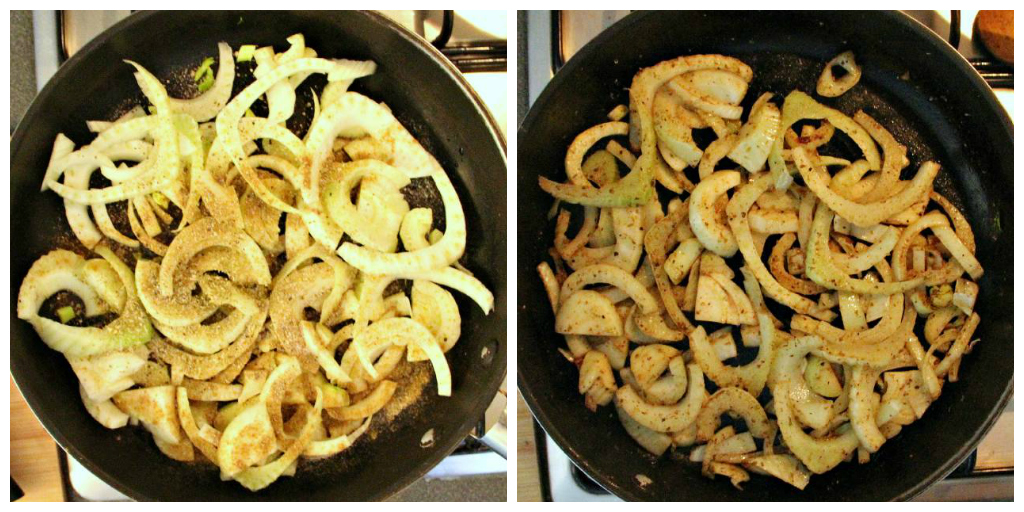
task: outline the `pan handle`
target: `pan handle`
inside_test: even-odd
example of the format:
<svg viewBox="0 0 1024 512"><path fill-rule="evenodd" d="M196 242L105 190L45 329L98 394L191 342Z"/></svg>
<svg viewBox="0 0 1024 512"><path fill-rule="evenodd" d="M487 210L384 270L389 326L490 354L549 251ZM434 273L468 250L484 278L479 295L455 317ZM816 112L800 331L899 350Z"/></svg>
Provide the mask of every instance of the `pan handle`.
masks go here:
<svg viewBox="0 0 1024 512"><path fill-rule="evenodd" d="M442 23L438 36L430 43L439 50L443 50L448 43L452 35L454 22L454 11L450 10L443 10Z"/></svg>
<svg viewBox="0 0 1024 512"><path fill-rule="evenodd" d="M558 10L551 10L551 57L552 75L556 74L565 64L565 58L562 52L562 11Z"/></svg>
<svg viewBox="0 0 1024 512"><path fill-rule="evenodd" d="M494 425L482 436L477 438L480 442L502 457L507 459L507 428L505 424L505 414L502 414L502 420Z"/></svg>
<svg viewBox="0 0 1024 512"><path fill-rule="evenodd" d="M507 398L504 383L489 406L477 427L471 435L480 442L502 457L507 459Z"/></svg>
<svg viewBox="0 0 1024 512"><path fill-rule="evenodd" d="M950 25L948 37L948 42L953 48L955 50L959 51L959 45L961 37L961 12L958 10L950 10Z"/></svg>

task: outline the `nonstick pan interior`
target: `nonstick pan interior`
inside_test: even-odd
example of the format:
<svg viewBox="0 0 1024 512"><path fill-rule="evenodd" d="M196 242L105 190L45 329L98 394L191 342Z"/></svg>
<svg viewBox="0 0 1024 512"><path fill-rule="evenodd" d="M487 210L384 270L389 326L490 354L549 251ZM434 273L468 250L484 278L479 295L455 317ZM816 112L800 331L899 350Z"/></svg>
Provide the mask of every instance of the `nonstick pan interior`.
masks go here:
<svg viewBox="0 0 1024 512"><path fill-rule="evenodd" d="M519 234L518 365L520 391L543 427L579 467L613 493L630 500L869 500L908 499L953 469L973 448L995 420L1012 392L1012 317L1012 126L989 89L964 60L940 39L901 13L729 12L636 13L604 32L571 59L539 97L520 129L518 139ZM982 319L977 336L983 341L961 364L960 382L947 384L924 418L887 443L867 465L844 464L824 475L815 475L803 493L774 479L753 477L739 493L723 478L708 481L691 463L650 456L625 433L610 406L590 414L576 390L578 371L556 351L565 341L553 331L553 316L535 269L552 243L554 225L545 218L552 199L536 186L539 174L563 182L564 151L579 132L602 121L614 105L627 102L630 80L639 69L682 54L719 53L738 57L752 66L756 75L746 98L746 107L765 90L783 96L795 88L811 93L823 64L836 54L851 48L865 71L859 86L839 99L818 99L849 114L864 108L907 146L910 163L904 180L925 160L934 159L944 166L935 188L962 209L976 233L979 258L985 268L977 310ZM636 475L649 476L653 482L641 487Z"/></svg>
<svg viewBox="0 0 1024 512"><path fill-rule="evenodd" d="M492 185L505 179L504 141L488 113L455 68L427 43L377 14L351 12L162 12L136 14L97 37L64 65L35 100L12 138L12 189L12 305L16 303L18 286L33 261L52 248L78 246L68 229L59 197L38 190L55 135L63 131L80 145L89 141L84 122L91 119L112 119L142 97L123 58L140 62L178 93L189 87L187 72L208 56L216 56L216 43L286 46L285 37L301 32L322 57L376 60L379 72L357 82L353 89L387 104L418 140L436 157L452 179L466 212L469 235L464 264L495 293L495 310L488 316L463 295L454 292L463 320L461 341L447 354L453 377L453 397L437 397L432 377L418 400L389 424L371 428L371 438L359 442L338 458L301 463L296 477L284 477L259 493L251 493L233 482L222 482L215 467L177 463L160 454L148 433L134 428L107 431L88 416L78 397L77 380L62 356L46 347L27 324L11 313L11 372L30 406L59 444L86 467L119 490L136 499L189 500L358 500L388 497L421 476L455 448L477 423L502 382L506 364L505 188ZM433 427L435 442L431 448L420 447L421 437Z"/></svg>

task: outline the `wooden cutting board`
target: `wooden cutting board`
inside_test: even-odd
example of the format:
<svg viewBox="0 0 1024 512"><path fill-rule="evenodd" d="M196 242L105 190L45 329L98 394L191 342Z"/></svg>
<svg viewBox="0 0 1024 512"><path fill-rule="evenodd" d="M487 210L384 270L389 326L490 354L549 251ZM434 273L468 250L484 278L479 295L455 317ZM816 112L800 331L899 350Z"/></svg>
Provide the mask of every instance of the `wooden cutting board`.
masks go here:
<svg viewBox="0 0 1024 512"><path fill-rule="evenodd" d="M10 454L11 463L10 468L11 476L23 490L26 495L19 501L36 501L57 502L64 501L58 458L58 449L56 444L38 421L28 406L11 378L10 387L11 413L10 418L11 439Z"/></svg>
<svg viewBox="0 0 1024 512"><path fill-rule="evenodd" d="M517 429L516 433L517 445L516 449L517 467L517 502L536 502L542 500L535 437L533 427L533 418L521 396L517 393Z"/></svg>

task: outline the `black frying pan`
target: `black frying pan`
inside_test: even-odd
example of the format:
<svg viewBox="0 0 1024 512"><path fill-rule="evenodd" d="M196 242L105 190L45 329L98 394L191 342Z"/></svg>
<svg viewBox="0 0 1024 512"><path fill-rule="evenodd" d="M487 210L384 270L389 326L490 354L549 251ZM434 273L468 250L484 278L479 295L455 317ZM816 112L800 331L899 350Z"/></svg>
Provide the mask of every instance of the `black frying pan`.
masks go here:
<svg viewBox="0 0 1024 512"><path fill-rule="evenodd" d="M531 109L519 131L518 169L519 210L518 381L520 390L543 428L582 470L614 494L628 500L876 500L909 499L952 470L976 447L1012 395L1013 136L1011 123L987 86L965 60L934 34L903 14L874 12L675 12L633 14L605 31L575 55L553 79ZM600 122L615 104L628 102L627 86L638 69L675 56L719 52L741 58L753 67L755 75L746 104L766 90L784 95L795 88L811 93L822 65L834 55L852 48L864 70L860 84L844 96L823 102L850 114L863 107L908 147L911 173L925 159L935 159L944 166L935 187L960 207L975 230L980 261L985 268L977 310L982 319L977 335L983 341L962 363L959 383L949 384L922 419L885 444L868 465L844 464L824 475L815 475L803 493L774 479L755 477L738 493L724 477L708 481L692 464L650 456L625 433L610 406L590 414L576 390L578 372L555 349L565 343L553 330L553 315L535 269L552 243L553 225L544 219L551 200L537 185L538 174L564 182L563 159L567 146L579 131ZM642 489L635 478L640 473L654 481Z"/></svg>
<svg viewBox="0 0 1024 512"><path fill-rule="evenodd" d="M385 498L418 479L453 450L475 426L500 386L506 366L505 187L492 185L505 181L504 138L478 98L453 66L426 42L378 14L351 12L158 12L135 14L97 37L60 68L31 106L11 139L12 236L11 371L32 410L59 444L87 468L120 491L139 500L360 500ZM13 308L21 281L34 260L57 245L82 251L69 232L59 197L38 190L56 133L63 132L79 144L90 141L84 120L109 119L142 99L125 59L137 60L165 82L171 79L170 93L182 94L181 79L205 57L216 55L216 42L285 46L285 37L300 31L321 56L376 60L379 72L357 82L352 89L386 103L450 174L463 204L470 234L464 263L495 293L495 311L488 316L462 294L454 293L463 319L462 339L448 355L454 383L451 398L436 397L432 381L419 400L373 439L361 440L339 457L301 464L295 477L284 477L259 493L251 493L236 483L220 481L216 467L176 463L158 452L148 432L134 428L109 431L90 418L79 400L76 378L61 355L45 347L28 324L18 319ZM433 427L435 443L429 450L420 447L421 436Z"/></svg>

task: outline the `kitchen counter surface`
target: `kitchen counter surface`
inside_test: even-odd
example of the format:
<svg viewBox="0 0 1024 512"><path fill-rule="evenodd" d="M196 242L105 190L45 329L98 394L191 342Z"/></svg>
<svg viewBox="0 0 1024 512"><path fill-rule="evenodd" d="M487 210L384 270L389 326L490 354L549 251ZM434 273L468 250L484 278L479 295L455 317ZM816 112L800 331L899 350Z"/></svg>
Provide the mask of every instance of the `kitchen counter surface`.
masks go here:
<svg viewBox="0 0 1024 512"><path fill-rule="evenodd" d="M36 93L32 15L32 11L10 11L11 59L10 63L11 91L11 100L10 109L11 123L10 128L12 133L17 123L25 112Z"/></svg>

